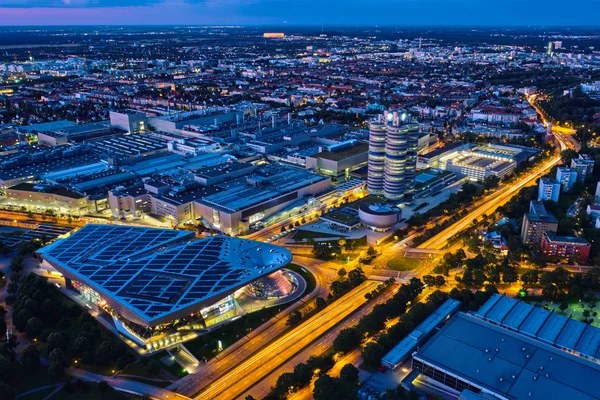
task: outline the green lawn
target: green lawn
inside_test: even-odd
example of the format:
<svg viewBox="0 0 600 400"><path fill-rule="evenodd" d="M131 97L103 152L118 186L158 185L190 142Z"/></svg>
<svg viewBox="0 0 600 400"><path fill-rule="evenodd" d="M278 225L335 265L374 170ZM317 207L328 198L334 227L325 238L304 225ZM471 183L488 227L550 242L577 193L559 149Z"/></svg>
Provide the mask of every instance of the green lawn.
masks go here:
<svg viewBox="0 0 600 400"><path fill-rule="evenodd" d="M400 255L398 255L388 261L388 267L393 270L398 271L411 271L419 266L419 261L415 259L408 258Z"/></svg>
<svg viewBox="0 0 600 400"><path fill-rule="evenodd" d="M60 383L49 378L47 375L45 368L40 367L39 371L26 371L19 365L16 369L15 375L16 379L12 384L13 389L17 395L33 389L53 384ZM37 397L31 397L32 400ZM64 379L67 380L69 376Z"/></svg>
<svg viewBox="0 0 600 400"><path fill-rule="evenodd" d="M590 307L589 303L585 301L580 302L576 301L572 301L568 303L568 308L563 311L562 312L559 308L560 303L554 302L553 303L547 302L542 302L541 305L546 307L550 310L579 321L583 321L585 319L583 315L583 310L588 310L590 313L590 317L587 317L593 319L592 325L600 328L600 299L596 299L596 307ZM592 315L596 312L596 316Z"/></svg>

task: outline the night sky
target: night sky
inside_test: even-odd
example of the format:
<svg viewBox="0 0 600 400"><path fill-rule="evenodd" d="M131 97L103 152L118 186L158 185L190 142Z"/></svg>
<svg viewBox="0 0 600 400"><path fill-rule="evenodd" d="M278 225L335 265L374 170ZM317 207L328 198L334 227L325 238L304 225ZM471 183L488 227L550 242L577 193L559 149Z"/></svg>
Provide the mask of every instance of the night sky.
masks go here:
<svg viewBox="0 0 600 400"><path fill-rule="evenodd" d="M92 24L177 24L306 25L460 25L464 26L487 25L517 26L538 25L599 25L600 0L368 0L0 0L0 25L69 25Z"/></svg>

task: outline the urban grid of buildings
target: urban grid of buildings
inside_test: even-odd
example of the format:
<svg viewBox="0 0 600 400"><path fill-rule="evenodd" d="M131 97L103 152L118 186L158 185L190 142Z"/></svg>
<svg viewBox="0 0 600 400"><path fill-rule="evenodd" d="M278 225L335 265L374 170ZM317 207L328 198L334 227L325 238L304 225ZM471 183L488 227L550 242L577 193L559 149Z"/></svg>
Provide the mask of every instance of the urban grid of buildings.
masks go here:
<svg viewBox="0 0 600 400"><path fill-rule="evenodd" d="M73 34L68 45L59 37L46 47L9 46L0 61L0 243L17 253L29 243L45 243L35 252L36 268L28 269L54 283L57 289L87 310L141 356L168 353L189 375L155 396L198 396L212 386L195 387L228 361L209 359L224 348L190 351L186 346L260 310L272 309L278 323L261 316L263 325L236 332L240 347L264 333L265 343L248 348L231 372L259 350L303 326L293 321L290 304L305 306L318 296L324 303L310 308L308 318L328 313L342 296L349 311L375 309L366 299L403 294L403 289L386 289L392 280L401 285L436 274L444 284L427 284L422 301L438 287L449 294L416 323L406 322L412 332L385 349L377 372L361 368L356 394L365 399L387 398L398 385L424 399L429 394L446 399L600 399L600 331L593 311L583 319L573 310L595 300L595 290L583 286L599 262L600 188L595 127L600 123L600 52L586 40L599 40L598 35L486 32L483 39L410 35L396 30L280 33L246 28L148 28L143 41L135 31L98 28L94 35ZM554 98L564 103L585 98L584 122L561 122L542 106ZM386 281L359 296L357 288L335 295L333 280L345 291L355 267L370 281ZM547 301L550 290L566 284L549 271L564 271L584 294L575 301L572 289ZM352 356L394 329L389 318L380 334L359 334L360 348ZM499 266L535 276L535 284L499 276ZM341 311L332 330L355 327ZM560 94L552 86L562 73L568 85ZM233 384L225 382L214 398L227 398ZM258 393L259 382L252 382L239 396ZM479 273L484 274L476 294L470 290ZM407 315L415 309L416 296L407 302ZM288 357L281 364L305 355L300 350ZM17 283L6 290L18 300ZM260 377L266 382L279 364ZM26 331L18 339L29 341Z"/></svg>

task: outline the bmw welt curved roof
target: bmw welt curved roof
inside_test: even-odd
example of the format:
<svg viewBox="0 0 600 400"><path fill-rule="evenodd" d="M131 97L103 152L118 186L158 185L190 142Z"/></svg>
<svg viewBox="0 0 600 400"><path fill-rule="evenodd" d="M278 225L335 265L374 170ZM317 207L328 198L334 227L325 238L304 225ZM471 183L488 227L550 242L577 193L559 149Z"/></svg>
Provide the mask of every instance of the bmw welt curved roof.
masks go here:
<svg viewBox="0 0 600 400"><path fill-rule="evenodd" d="M124 317L136 323L146 326L154 326L188 315L213 304L243 286L288 264L293 257L289 251L278 246L225 236L217 236L204 239L195 239L193 232L128 226L89 224L72 235L39 250L40 256L68 278L83 283L98 292L106 302Z"/></svg>

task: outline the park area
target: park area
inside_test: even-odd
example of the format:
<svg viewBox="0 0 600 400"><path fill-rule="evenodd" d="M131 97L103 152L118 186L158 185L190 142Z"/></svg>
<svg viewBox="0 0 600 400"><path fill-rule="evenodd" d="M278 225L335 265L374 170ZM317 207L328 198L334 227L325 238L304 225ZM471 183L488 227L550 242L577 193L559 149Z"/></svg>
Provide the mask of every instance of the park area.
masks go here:
<svg viewBox="0 0 600 400"><path fill-rule="evenodd" d="M415 269L419 266L419 260L405 257L400 255L397 255L388 261L388 267L393 270L398 271L411 271Z"/></svg>
<svg viewBox="0 0 600 400"><path fill-rule="evenodd" d="M575 320L586 322L586 320L595 326L600 328L600 299L597 298L590 301L589 300L575 301L571 301L567 303L568 307L561 311L560 302L549 302L545 301L539 304L549 310L571 318Z"/></svg>

